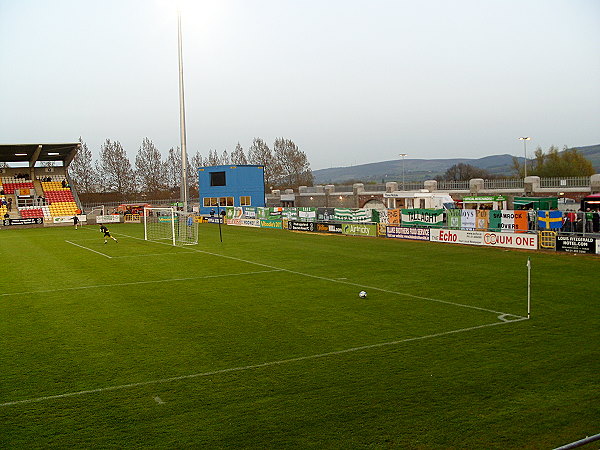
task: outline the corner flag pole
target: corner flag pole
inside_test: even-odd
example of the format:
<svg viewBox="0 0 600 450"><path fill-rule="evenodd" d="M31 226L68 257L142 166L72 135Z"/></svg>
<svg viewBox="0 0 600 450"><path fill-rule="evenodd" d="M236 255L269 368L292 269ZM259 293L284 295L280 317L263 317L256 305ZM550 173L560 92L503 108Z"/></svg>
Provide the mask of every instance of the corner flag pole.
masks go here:
<svg viewBox="0 0 600 450"><path fill-rule="evenodd" d="M528 276L527 293L527 316L528 320L530 318L531 302L531 262L529 257L528 256L527 265Z"/></svg>

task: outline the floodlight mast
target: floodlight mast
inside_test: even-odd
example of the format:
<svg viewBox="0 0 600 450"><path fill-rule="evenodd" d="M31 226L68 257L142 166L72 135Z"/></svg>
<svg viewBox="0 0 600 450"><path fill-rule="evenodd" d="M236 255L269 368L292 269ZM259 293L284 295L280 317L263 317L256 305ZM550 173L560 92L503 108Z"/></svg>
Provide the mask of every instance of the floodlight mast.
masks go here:
<svg viewBox="0 0 600 450"><path fill-rule="evenodd" d="M180 127L181 155L182 167L180 196L184 211L188 212L188 193L187 170L186 134L185 121L184 83L183 72L182 38L181 25L181 12L179 7L177 8L178 30L178 52L179 74L179 93L180 115Z"/></svg>
<svg viewBox="0 0 600 450"><path fill-rule="evenodd" d="M524 165L524 176L526 179L527 175L527 144L526 146L527 141L531 140L531 137L520 137L517 139L523 141L524 145L524 158L525 156Z"/></svg>

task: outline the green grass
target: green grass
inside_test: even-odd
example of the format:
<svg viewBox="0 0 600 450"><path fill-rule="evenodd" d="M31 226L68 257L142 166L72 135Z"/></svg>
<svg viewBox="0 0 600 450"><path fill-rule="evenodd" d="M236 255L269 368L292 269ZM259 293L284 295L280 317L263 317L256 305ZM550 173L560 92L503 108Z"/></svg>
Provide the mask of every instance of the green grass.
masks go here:
<svg viewBox="0 0 600 450"><path fill-rule="evenodd" d="M0 230L0 257L3 262L0 298L0 447L159 447L478 448L551 448L600 432L600 332L598 258L592 256L529 252L395 240L306 234L275 230L223 227L223 244L214 225L200 226L200 245L182 248L142 241L143 231L138 225L112 225L110 229L120 242L104 244L97 227ZM526 315L526 258L532 261L532 319L517 320ZM370 294L365 301L356 295L363 287ZM498 319L499 312L510 314L507 324Z"/></svg>

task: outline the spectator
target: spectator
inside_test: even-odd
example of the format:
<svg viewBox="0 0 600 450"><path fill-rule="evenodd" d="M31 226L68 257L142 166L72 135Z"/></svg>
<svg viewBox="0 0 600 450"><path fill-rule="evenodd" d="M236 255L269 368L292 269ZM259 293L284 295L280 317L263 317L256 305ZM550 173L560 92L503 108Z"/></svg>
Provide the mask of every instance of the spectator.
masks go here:
<svg viewBox="0 0 600 450"><path fill-rule="evenodd" d="M7 203L7 208L9 212L12 211L12 199L10 196Z"/></svg>
<svg viewBox="0 0 600 450"><path fill-rule="evenodd" d="M567 220L566 226L567 224L566 231L568 232L572 232L576 231L575 228L575 223L577 219L577 215L576 214L573 210L569 210L566 215L566 222Z"/></svg>

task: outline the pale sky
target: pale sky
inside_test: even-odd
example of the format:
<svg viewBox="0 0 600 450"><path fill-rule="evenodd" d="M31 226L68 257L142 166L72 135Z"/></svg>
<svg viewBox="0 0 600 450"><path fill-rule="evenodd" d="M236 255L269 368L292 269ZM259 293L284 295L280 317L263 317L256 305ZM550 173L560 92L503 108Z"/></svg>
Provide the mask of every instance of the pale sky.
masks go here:
<svg viewBox="0 0 600 450"><path fill-rule="evenodd" d="M254 137L262 137L271 147L276 136L291 139L308 155L312 170L397 159L400 152L409 158L475 158L496 154L524 155L520 136L532 136L527 148L600 144L600 0L199 0L182 6L183 46L188 154L231 151L239 141L246 152ZM0 0L0 144L74 142L81 136L96 157L105 139L119 140L133 162L144 137L150 138L163 154L180 145L177 49L177 19L173 0Z"/></svg>

